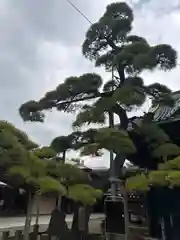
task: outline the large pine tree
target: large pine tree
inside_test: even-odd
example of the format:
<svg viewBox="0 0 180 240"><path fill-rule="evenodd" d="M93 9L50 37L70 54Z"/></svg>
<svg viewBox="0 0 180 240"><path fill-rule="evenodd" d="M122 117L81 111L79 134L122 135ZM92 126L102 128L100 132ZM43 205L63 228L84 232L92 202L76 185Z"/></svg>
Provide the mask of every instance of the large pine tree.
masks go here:
<svg viewBox="0 0 180 240"><path fill-rule="evenodd" d="M143 37L131 34L133 21L134 18L132 9L124 2L119 2L108 5L102 17L88 29L82 48L83 55L90 60L94 62L97 67L104 67L106 71L113 72L112 79L108 82L104 82L102 78L95 73L87 73L77 77L69 77L54 90L46 93L39 101L29 101L23 104L19 110L21 117L26 121L36 121L43 122L45 116L44 111L55 108L59 111L78 111L76 119L73 125L80 127L86 123L96 123L105 124L107 117L110 116L111 124L111 128L103 127L96 129L91 129L85 133L79 134L83 144L78 145L82 150L83 155L92 153L99 154L99 149L105 149L116 154L115 160L117 175L125 160L128 156L133 154L136 150L131 137L127 131L129 124L133 121L128 117L128 113L142 106L147 98L151 98L153 102L157 102L163 104L174 104L170 96L171 90L167 87L158 83L153 83L147 86L144 82L141 73L146 70L151 71L158 69L162 71L168 71L176 67L177 53L171 46L166 44L152 45ZM113 121L114 114L118 116L119 122L116 128L113 127ZM88 102L89 99L94 99L93 104Z"/></svg>

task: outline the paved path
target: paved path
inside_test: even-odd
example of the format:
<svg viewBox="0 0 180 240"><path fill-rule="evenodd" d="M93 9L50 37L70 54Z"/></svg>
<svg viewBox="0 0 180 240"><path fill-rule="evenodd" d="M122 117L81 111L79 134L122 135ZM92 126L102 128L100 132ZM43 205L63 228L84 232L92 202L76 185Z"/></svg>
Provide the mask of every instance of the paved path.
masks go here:
<svg viewBox="0 0 180 240"><path fill-rule="evenodd" d="M25 217L0 217L0 232L7 230L13 231L16 230L22 230L24 226L25 221ZM90 229L92 225L93 227L98 224L99 226L99 224L104 217L104 215L102 214L92 214L90 218ZM51 216L40 216L39 222L40 226L41 226L40 231L44 231L46 230L49 223L50 217ZM72 221L73 215L67 215L66 220L69 226L71 225ZM32 226L34 225L35 221L35 217L32 217Z"/></svg>

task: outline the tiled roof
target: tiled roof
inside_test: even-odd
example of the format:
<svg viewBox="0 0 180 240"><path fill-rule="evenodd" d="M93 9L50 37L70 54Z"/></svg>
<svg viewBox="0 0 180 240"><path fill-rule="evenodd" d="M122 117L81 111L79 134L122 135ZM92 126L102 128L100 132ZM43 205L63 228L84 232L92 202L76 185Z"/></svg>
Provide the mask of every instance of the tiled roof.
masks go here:
<svg viewBox="0 0 180 240"><path fill-rule="evenodd" d="M175 101L175 103L173 107L165 106L161 106L157 105L152 107L149 111L149 112L153 112L154 114L154 120L156 121L160 121L167 120L176 119L176 113L180 108L180 91L176 92L175 91L172 95L172 97Z"/></svg>

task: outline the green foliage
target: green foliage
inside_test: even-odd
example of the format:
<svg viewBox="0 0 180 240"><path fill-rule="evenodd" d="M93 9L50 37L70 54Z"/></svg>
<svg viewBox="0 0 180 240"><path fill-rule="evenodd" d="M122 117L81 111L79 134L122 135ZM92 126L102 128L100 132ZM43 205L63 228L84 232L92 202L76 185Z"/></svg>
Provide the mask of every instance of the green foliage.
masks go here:
<svg viewBox="0 0 180 240"><path fill-rule="evenodd" d="M120 88L118 88L114 91L113 98L114 102L117 102L127 107L138 106L140 106L145 102L146 96L142 88L141 88L137 86L130 86L126 85Z"/></svg>
<svg viewBox="0 0 180 240"><path fill-rule="evenodd" d="M137 174L134 176L127 178L126 182L126 186L127 190L131 191L134 190L146 191L151 187L171 187L169 188L180 186L180 157L174 158L176 159L171 160L159 165L159 169L157 170L151 171L145 175L146 174Z"/></svg>
<svg viewBox="0 0 180 240"><path fill-rule="evenodd" d="M30 190L34 192L39 191L43 193L46 191L55 191L59 193L63 193L63 186L56 180L46 175L47 170L46 167L46 163L40 159L48 159L53 157L57 154L49 147L43 147L38 149L36 144L29 140L28 136L23 132L16 128L11 124L4 121L0 121L0 166L4 171L6 175L11 182L11 184L19 187L23 187L27 190Z"/></svg>
<svg viewBox="0 0 180 240"><path fill-rule="evenodd" d="M21 107L19 109L19 113L23 120L26 121L39 122L43 122L44 120L45 115L44 114L42 111L43 109L43 105L33 100L32 100L30 101L29 101L21 105Z"/></svg>
<svg viewBox="0 0 180 240"><path fill-rule="evenodd" d="M131 29L131 25L133 18L133 14L131 8L125 3L113 3L115 4L108 5L105 13L101 19L96 23L91 26L86 34L86 40L84 41L83 48L83 54L90 59L97 59L101 53L102 51L107 49L109 45L108 41L112 42L112 44L119 43L121 43L125 38Z"/></svg>
<svg viewBox="0 0 180 240"><path fill-rule="evenodd" d="M153 186L168 186L167 178L168 172L166 171L160 170L156 170L158 171L154 171L150 172L148 176L149 184Z"/></svg>
<svg viewBox="0 0 180 240"><path fill-rule="evenodd" d="M127 77L125 82L124 85L124 86L128 87L126 86L143 88L144 86L144 82L142 78L137 76L134 77L130 76L128 77Z"/></svg>
<svg viewBox="0 0 180 240"><path fill-rule="evenodd" d="M44 147L40 149L37 149L37 145L30 141L27 135L9 123L4 121L0 121L0 165L2 172L11 183L13 185L24 188L29 191L29 190L34 193L38 191L42 193L51 191L59 193L64 194L64 187L56 180L51 177L47 176L47 166L46 161L42 161L41 159L48 159L53 157L57 154L49 147Z"/></svg>
<svg viewBox="0 0 180 240"><path fill-rule="evenodd" d="M168 173L167 180L169 183L170 187L177 187L178 186L179 188L180 184L180 171L169 171Z"/></svg>
<svg viewBox="0 0 180 240"><path fill-rule="evenodd" d="M122 152L120 153L127 154L131 154L135 152L136 150L127 132L123 130L119 130L114 128L101 128L95 133L94 138L94 143L87 143L82 149L82 154L86 155L93 154L93 155L96 154L100 153L99 150L104 149L111 151L112 151L115 153Z"/></svg>
<svg viewBox="0 0 180 240"><path fill-rule="evenodd" d="M175 67L176 67L177 62L177 54L175 50L170 46L166 44L159 44L161 45L154 46L151 52L152 56L156 61L155 63L162 69L166 71L167 70L169 70Z"/></svg>
<svg viewBox="0 0 180 240"><path fill-rule="evenodd" d="M96 101L93 106L96 107L94 108L98 110L95 110L99 112L99 114L103 114L103 113L105 114L113 110L112 109L112 108L114 104L115 103L113 98L111 97L112 98L108 97L110 98L101 98Z"/></svg>
<svg viewBox="0 0 180 240"><path fill-rule="evenodd" d="M148 147L155 147L163 144L170 141L169 136L157 125L151 122L149 123L148 121L147 123L142 121L139 127L135 129L140 135L144 137L144 141L150 146Z"/></svg>
<svg viewBox="0 0 180 240"><path fill-rule="evenodd" d="M38 158L43 159L50 159L56 156L56 153L52 148L48 147L43 147L41 148L40 148L33 150L33 152Z"/></svg>
<svg viewBox="0 0 180 240"><path fill-rule="evenodd" d="M18 129L13 126L12 124L5 121L0 121L0 167L5 171L11 166L15 164L19 164L25 161L29 158L28 154L28 150L29 150L38 146L37 145L31 141L25 133Z"/></svg>
<svg viewBox="0 0 180 240"><path fill-rule="evenodd" d="M172 92L167 86L159 83L152 83L154 84L150 84L147 89L147 92L148 90L149 94L154 95L157 97L161 97L159 96L163 93L164 94L171 94Z"/></svg>
<svg viewBox="0 0 180 240"><path fill-rule="evenodd" d="M59 136L61 137L56 137L51 143L51 148L58 153L62 153L63 152L71 149L72 147L72 140L71 136Z"/></svg>
<svg viewBox="0 0 180 240"><path fill-rule="evenodd" d="M92 205L96 203L97 199L101 198L103 194L101 190L95 189L92 187L88 185L82 184L76 184L74 185L69 187L68 192L68 196L69 198L74 200L74 201L83 203L85 205Z"/></svg>
<svg viewBox="0 0 180 240"><path fill-rule="evenodd" d="M88 31L86 35L86 39L83 45L83 54L91 60L96 60L96 66L104 65L107 70L111 70L113 64L123 65L126 72L130 74L138 73L145 69L153 69L157 66L163 70L169 70L176 66L176 62L177 56L175 50L171 46L164 44L154 46L150 46L145 39L141 37L132 35L129 34L132 28L133 13L129 6L125 3L119 2L121 3L110 4L107 8L105 14L101 17L99 21L91 26Z"/></svg>
<svg viewBox="0 0 180 240"><path fill-rule="evenodd" d="M153 103L157 103L169 105L174 103L170 96L171 91L165 86L157 83L146 86L140 75L144 70L150 70L159 69L165 71L171 70L176 66L177 54L175 50L167 44L151 45L142 36L131 35L134 17L133 12L129 5L124 2L118 2L108 5L103 15L96 23L92 24L86 34L82 49L84 57L94 61L96 66L104 66L106 70L113 70L112 79L103 85L103 81L101 77L94 73L87 73L77 77L69 77L55 89L45 94L45 96L38 101L30 101L22 105L19 110L20 114L24 121L38 121L43 122L45 116L43 111L55 108L59 111L71 112L75 110L78 112L77 117L73 125L75 127L80 127L85 124L95 123L102 124L106 123L107 114L111 113L112 117L118 115L119 124L118 129L108 128L102 128L95 130L91 129L84 132L75 132L66 137L59 137L53 140L51 147L58 153L65 153L68 149L81 150L81 154L101 154L100 150L105 149L109 151L113 151L116 155L121 154L126 158L135 153L136 149L135 144L127 131L131 119L128 118L127 112L137 108L141 107L149 96ZM179 155L179 150L176 146L172 144L168 136L162 130L151 123L150 119L146 114L138 127L134 122L131 127L135 133L143 139L143 142L147 147L150 157L159 159L171 156L173 152ZM91 106L86 104L80 105L77 103L81 101L86 101L97 98ZM99 91L104 88L104 92Z"/></svg>
<svg viewBox="0 0 180 240"><path fill-rule="evenodd" d="M131 134L137 134L138 138L141 142L140 143L140 148L147 152L144 156L145 159L147 154L149 159L148 161L156 162L156 163L169 160L175 157L180 154L180 150L178 146L177 145L172 143L169 137L158 124L156 124L152 121L151 116L146 115L141 121L140 121L136 124L135 122L133 125L133 133ZM135 142L135 146L137 147L137 152L139 151L139 147L138 142ZM145 166L143 163L141 166Z"/></svg>
<svg viewBox="0 0 180 240"><path fill-rule="evenodd" d="M1 170L3 169L4 173L13 186L23 188L33 196L38 194L41 195L49 192L63 196L69 193L68 197L89 206L97 201L95 200L102 196L101 191L93 188L85 184L91 182L87 174L76 166L70 164L60 163L56 161L56 151L49 147L37 148L37 145L33 144L33 148L29 147L31 142L28 137L24 133L17 129L12 125L4 121L0 121L0 155L1 159L0 164ZM61 141L61 146L59 146L60 140L64 140L64 139L58 139L58 152L61 149L67 148L66 144L63 145ZM76 138L74 133L73 135L73 139L71 135L71 140Z"/></svg>
<svg viewBox="0 0 180 240"><path fill-rule="evenodd" d="M95 60L95 65L98 66L104 65L107 70L112 70L112 65L119 76L115 79L111 79L108 85L104 84L104 90L107 91L123 87L121 86L127 82L132 83L128 78L138 78L137 74L147 69L151 70L157 67L163 70L170 70L176 66L177 55L175 50L170 46L166 44L151 46L143 37L132 35L130 33L132 29L133 19L134 19L132 10L128 4L124 2L118 2L108 5L104 14L95 24L92 24L86 34L85 40L82 47L84 56L91 60ZM22 105L19 110L21 117L26 121L38 121L42 122L44 119L44 115L43 110L47 110L55 107L57 110L70 111L75 108L76 110L80 107L74 103L81 100L85 97L86 100L96 97L106 97L111 98L111 94L101 94L99 90L102 85L103 81L101 77L94 73L86 73L79 77L69 77L54 90L46 93L44 97L37 102L35 101L30 101ZM127 94L121 92L121 94L117 91L116 97L122 104L135 105L140 106L145 99L145 95L148 94L153 97L157 97L157 91L154 96L154 90L157 90L157 85L144 87L141 80L144 91L139 89L140 85L137 86L129 84L129 89L124 90ZM164 93L165 88L159 86L158 91ZM124 94L126 94L126 100L123 99ZM66 101L75 101L70 104ZM100 120L104 119L102 114ZM95 121L94 116L91 120ZM134 91L132 95L129 93ZM131 98L127 98L128 94ZM127 73L125 78L125 72Z"/></svg>
<svg viewBox="0 0 180 240"><path fill-rule="evenodd" d="M57 193L62 196L65 196L66 194L66 188L57 180L51 177L47 176L40 178L38 182L39 184L39 190L41 194L50 193L50 192L53 193Z"/></svg>
<svg viewBox="0 0 180 240"><path fill-rule="evenodd" d="M180 156L177 157L172 160L170 160L164 163L165 164L160 164L159 169L166 170L180 170Z"/></svg>
<svg viewBox="0 0 180 240"><path fill-rule="evenodd" d="M18 165L15 165L9 168L8 173L10 177L14 180L14 183L17 183L18 181L18 185L25 186L27 186L27 188L34 188L34 189L38 188L38 180L46 175L46 167L45 163L38 158L32 153L29 153L28 156L29 158L25 161Z"/></svg>
<svg viewBox="0 0 180 240"><path fill-rule="evenodd" d="M154 150L153 152L153 156L156 158L163 159L161 160L167 161L168 157L176 156L180 154L180 148L176 145L172 143L166 143L162 145L161 145Z"/></svg>
<svg viewBox="0 0 180 240"><path fill-rule="evenodd" d="M73 124L73 127L80 127L85 123L89 124L92 123L104 124L105 122L105 116L104 112L100 111L100 109L99 109L94 106L92 106L84 105L82 109L77 116L77 117Z"/></svg>
<svg viewBox="0 0 180 240"><path fill-rule="evenodd" d="M18 139L9 132L3 131L1 131L0 134L0 166L5 168L11 165L12 164L16 164L22 161L27 158L27 153L23 146L18 142Z"/></svg>
<svg viewBox="0 0 180 240"><path fill-rule="evenodd" d="M163 170L158 170L156 171L152 171L148 174L146 175L142 173L131 177L127 178L126 183L126 187L128 191L148 191L150 186L156 186L160 187L167 186L169 185L168 178L168 172Z"/></svg>
<svg viewBox="0 0 180 240"><path fill-rule="evenodd" d="M20 165L13 166L10 168L8 172L9 176L16 186L17 185L18 187L22 187L31 192L36 193L42 194L51 192L56 194L65 195L66 193L66 188L56 179L54 177L48 176L48 165L46 161L43 161L37 157L32 153L29 153L29 159Z"/></svg>
<svg viewBox="0 0 180 240"><path fill-rule="evenodd" d="M86 173L80 169L78 167L71 164L64 163L60 163L54 160L50 160L52 161L47 161L47 167L46 165L47 170L47 174L57 179L63 184L67 185L71 185L75 183L83 181L87 181L88 177Z"/></svg>
<svg viewBox="0 0 180 240"><path fill-rule="evenodd" d="M148 189L149 189L147 176L144 174L139 174L135 176L133 176L128 178L126 182L126 189L129 191L148 191Z"/></svg>
<svg viewBox="0 0 180 240"><path fill-rule="evenodd" d="M66 187L67 191L67 197L75 201L76 202L80 202L84 204L85 205L93 205L97 200L99 198L102 196L102 192L99 190L94 188L89 185L90 181L90 180L87 173L80 169L76 166L69 164L63 163L59 163L55 161L52 160L47 162L47 174L52 177L57 179L62 185Z"/></svg>
<svg viewBox="0 0 180 240"><path fill-rule="evenodd" d="M44 97L38 102L32 101L30 101L24 104L20 107L19 112L24 121L29 121L27 120L42 122L44 118L44 115L41 110L50 109L53 107L57 107L57 110L62 110L70 108L73 107L73 103L72 106L62 102L61 104L58 104L62 101L68 101L76 99L77 100L87 96L94 96L98 91L98 90L102 83L102 80L100 76L96 74L87 73L79 77L70 77L65 80L62 84L58 85L56 89L52 91L46 93Z"/></svg>
<svg viewBox="0 0 180 240"><path fill-rule="evenodd" d="M90 143L92 144L88 144L84 146L83 147L81 150L81 155L88 156L88 155L99 156L102 154L101 150L99 149L100 147L101 146L97 143Z"/></svg>
<svg viewBox="0 0 180 240"><path fill-rule="evenodd" d="M111 150L115 152L116 153L120 152L125 154L130 153L128 154L133 153L135 152L135 148L127 132L123 130L120 130L112 128L102 128L97 132L96 141L97 142L99 143L100 147L100 148L104 148L111 151Z"/></svg>
<svg viewBox="0 0 180 240"><path fill-rule="evenodd" d="M103 89L104 92L114 91L118 86L119 84L120 83L116 80L112 80L108 81L108 82L104 84Z"/></svg>
<svg viewBox="0 0 180 240"><path fill-rule="evenodd" d="M115 59L116 62L125 65L125 69L128 74L132 74L136 73L137 74L141 72L146 69L151 70L152 70L157 67L158 67L163 70L169 70L175 67L176 65L176 60L177 58L176 53L172 47L168 45L164 44L161 45L151 46L147 43L139 41L137 41L126 45L124 45L117 55Z"/></svg>
<svg viewBox="0 0 180 240"><path fill-rule="evenodd" d="M149 183L154 186L167 186L171 187L180 186L180 171L178 170L160 170L156 170L158 171L151 172L149 175Z"/></svg>
<svg viewBox="0 0 180 240"><path fill-rule="evenodd" d="M18 129L10 123L6 121L2 120L0 122L0 131L3 132L10 134L12 134L17 139L19 143L23 145L27 150L32 149L37 147L37 144L36 144L30 140L26 134L22 131Z"/></svg>

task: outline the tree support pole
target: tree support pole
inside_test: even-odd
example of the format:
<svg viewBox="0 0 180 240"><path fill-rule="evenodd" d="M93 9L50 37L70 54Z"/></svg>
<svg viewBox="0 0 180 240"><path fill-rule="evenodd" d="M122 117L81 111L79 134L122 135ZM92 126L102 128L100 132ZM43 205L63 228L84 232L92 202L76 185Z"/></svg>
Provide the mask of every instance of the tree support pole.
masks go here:
<svg viewBox="0 0 180 240"><path fill-rule="evenodd" d="M128 194L125 186L125 182L120 180L120 189L123 197L124 211L124 215L125 231L125 240L130 240L130 236L129 221L128 203Z"/></svg>
<svg viewBox="0 0 180 240"><path fill-rule="evenodd" d="M115 197L116 195L116 182L114 180L116 177L115 171L115 167L114 156L113 151L110 151L110 170L111 186L111 191L112 197ZM112 112L109 112L109 127L112 128L114 127L114 117Z"/></svg>

